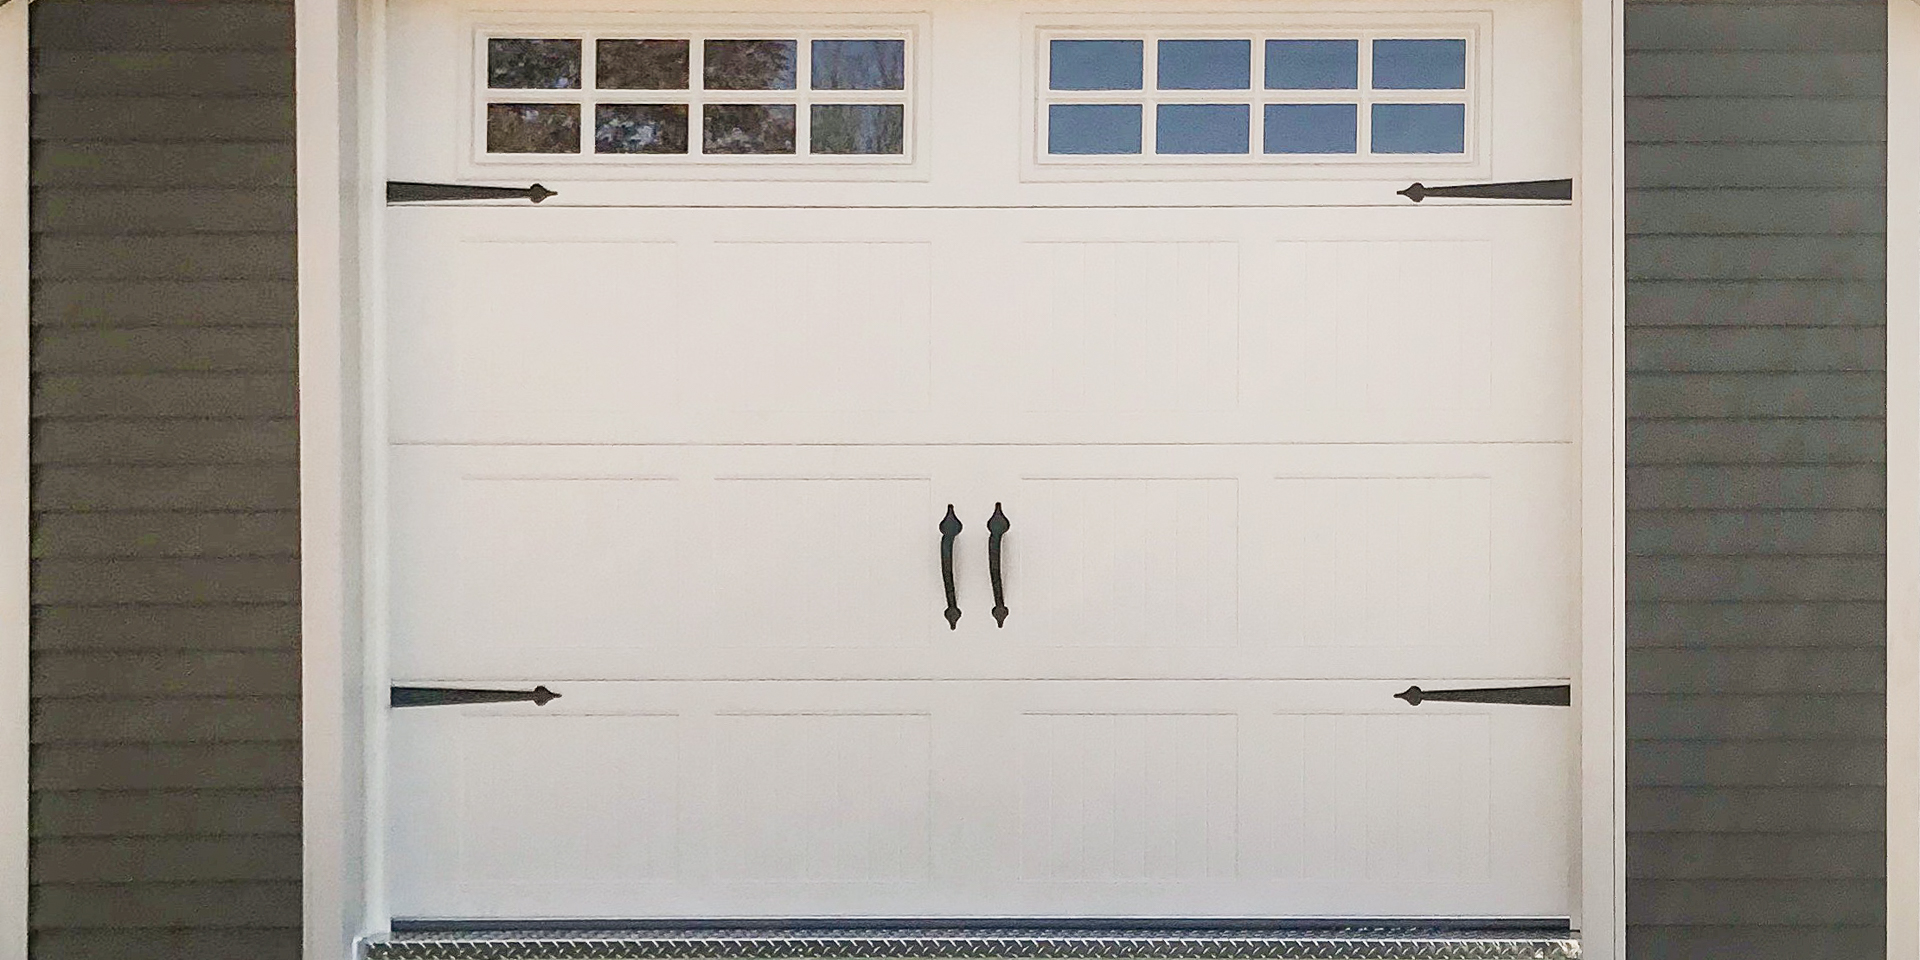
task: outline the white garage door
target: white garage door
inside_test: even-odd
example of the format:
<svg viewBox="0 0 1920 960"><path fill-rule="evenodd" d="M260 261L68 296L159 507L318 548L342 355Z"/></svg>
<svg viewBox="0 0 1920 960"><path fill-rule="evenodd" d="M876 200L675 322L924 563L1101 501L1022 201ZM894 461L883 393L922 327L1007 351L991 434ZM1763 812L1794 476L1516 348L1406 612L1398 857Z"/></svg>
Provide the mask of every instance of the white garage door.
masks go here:
<svg viewBox="0 0 1920 960"><path fill-rule="evenodd" d="M676 6L476 12L452 2L398 0L389 23L387 164L398 181L545 185L553 198L390 206L385 223L385 314L374 333L383 629L396 686L558 692L559 699L396 709L389 730L389 902L395 916L435 918L866 917L1566 917L1571 905L1576 729L1564 706L1396 700L1402 690L1560 685L1572 671L1577 603L1575 217L1564 203L1404 199L1408 182L1492 182L1565 177L1577 152L1571 7L1499 0L1480 12L1362 12L1332 4L1043 6L963 0L921 7L770 5L764 15Z"/></svg>

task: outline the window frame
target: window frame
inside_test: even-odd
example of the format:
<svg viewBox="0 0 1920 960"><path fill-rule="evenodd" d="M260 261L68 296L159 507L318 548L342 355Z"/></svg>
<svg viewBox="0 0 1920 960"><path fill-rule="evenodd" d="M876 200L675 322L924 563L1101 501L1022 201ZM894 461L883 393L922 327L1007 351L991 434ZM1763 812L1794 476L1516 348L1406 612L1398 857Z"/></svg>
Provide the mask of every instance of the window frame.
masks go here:
<svg viewBox="0 0 1920 960"><path fill-rule="evenodd" d="M1491 15L1484 11L1428 14L1208 15L1028 17L1025 34L1023 179L1038 181L1118 180L1275 179L1473 178L1490 175L1493 104ZM1373 90L1370 85L1372 39L1464 39L1467 44L1465 90ZM1458 154L1373 154L1368 151L1373 103L1441 103L1465 103L1465 151ZM1057 39L1143 40L1143 89L1120 91L1052 91L1049 84L1050 41ZM1359 39L1359 81L1356 89L1264 90L1265 41L1271 39ZM1135 154L1048 154L1049 106L1058 103L1142 103L1142 152ZM1252 42L1252 73L1246 90L1156 90L1158 40L1246 39ZM1357 103L1356 154L1270 154L1263 152L1264 105L1279 103ZM1155 112L1161 104L1230 103L1251 105L1248 154L1157 154Z"/></svg>
<svg viewBox="0 0 1920 960"><path fill-rule="evenodd" d="M617 19L475 20L469 23L470 50L463 73L462 168L478 177L539 175L539 171L571 178L630 178L640 169L711 176L730 167L750 167L755 178L781 179L785 169L816 177L833 170L889 179L916 178L924 174L925 66L920 52L925 40L924 18L892 16L862 17L796 15L747 19L725 16L696 19L638 16ZM812 90L810 73L812 40L887 39L905 43L905 82L903 90ZM488 40L509 38L581 40L581 83L578 89L495 90L487 85ZM595 83L595 40L659 39L689 41L689 86L672 90L599 90ZM704 90L700 85L704 40L796 40L795 87L789 90ZM574 153L494 153L487 151L486 111L491 103L579 103L581 150ZM903 106L903 148L900 154L817 154L810 152L811 105L895 103ZM703 104L795 104L795 149L794 153L710 154L701 152ZM689 108L687 153L597 153L593 148L597 104L685 104Z"/></svg>

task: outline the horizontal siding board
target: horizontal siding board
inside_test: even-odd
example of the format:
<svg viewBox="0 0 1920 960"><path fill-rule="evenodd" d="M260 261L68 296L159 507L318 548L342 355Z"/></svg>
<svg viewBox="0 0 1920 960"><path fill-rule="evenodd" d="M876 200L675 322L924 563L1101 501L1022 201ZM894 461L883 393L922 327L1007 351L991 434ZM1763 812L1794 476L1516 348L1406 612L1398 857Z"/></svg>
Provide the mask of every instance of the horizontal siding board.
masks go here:
<svg viewBox="0 0 1920 960"><path fill-rule="evenodd" d="M93 96L112 95L138 96L162 90L174 96L290 95L294 89L291 63L283 51L259 52L187 50L49 50L42 50L34 61L30 87L33 94Z"/></svg>
<svg viewBox="0 0 1920 960"><path fill-rule="evenodd" d="M1868 834L1840 835L1823 834L1771 835L1677 834L1635 834L1627 840L1626 869L1629 880L1645 879L1768 880L1822 879L1877 880L1887 851L1883 836Z"/></svg>
<svg viewBox="0 0 1920 960"><path fill-rule="evenodd" d="M268 960L272 958L296 958L302 956L302 932L296 925L285 929L227 929L186 927L158 929L79 929L34 931L30 939L29 952L37 960L60 958L112 958L116 960L196 960L200 958L238 958L242 960Z"/></svg>
<svg viewBox="0 0 1920 960"><path fill-rule="evenodd" d="M293 325L297 292L291 280L237 280L53 281L36 279L32 293L32 322L36 325L156 325L179 326L210 325Z"/></svg>
<svg viewBox="0 0 1920 960"><path fill-rule="evenodd" d="M1809 960L1815 958L1884 957L1888 932L1883 924L1821 924L1802 926L1750 923L1738 925L1662 925L1636 922L1627 929L1627 955L1636 960Z"/></svg>
<svg viewBox="0 0 1920 960"><path fill-rule="evenodd" d="M38 604L69 605L163 603L297 602L299 598L299 562L291 557L252 557L244 558L194 558L39 560L31 561L33 601Z"/></svg>
<svg viewBox="0 0 1920 960"><path fill-rule="evenodd" d="M282 881L299 879L300 839L293 837L157 837L117 838L44 838L32 844L30 867L38 883L125 883L162 880L183 881L224 881L241 880Z"/></svg>
<svg viewBox="0 0 1920 960"><path fill-rule="evenodd" d="M1878 189L1812 189L1808 190L1691 188L1635 190L1627 196L1625 205L1626 227L1629 236L1724 234L1757 235L1880 235L1886 230L1885 197Z"/></svg>
<svg viewBox="0 0 1920 960"><path fill-rule="evenodd" d="M242 743L238 744L87 745L41 744L31 748L35 791L266 788L298 788L300 781L299 745L274 743Z"/></svg>
<svg viewBox="0 0 1920 960"><path fill-rule="evenodd" d="M33 493L35 510L103 511L110 510L254 510L287 511L299 508L299 472L290 465L209 464L193 466L48 466L35 468Z"/></svg>
<svg viewBox="0 0 1920 960"><path fill-rule="evenodd" d="M135 419L39 420L32 425L32 457L36 464L73 465L90 464L295 463L298 453L298 421L290 417L281 419L251 418L187 419Z"/></svg>
<svg viewBox="0 0 1920 960"><path fill-rule="evenodd" d="M1884 146L1876 144L1795 143L1791 144L1630 144L1625 148L1627 188L1722 187L1779 187L1786 188L1879 187L1884 181L1885 165Z"/></svg>
<svg viewBox="0 0 1920 960"><path fill-rule="evenodd" d="M1626 526L1626 549L1629 556L1704 557L1770 555L1840 555L1878 557L1885 554L1886 536L1885 514L1879 511L1745 511L1641 510L1628 519Z"/></svg>
<svg viewBox="0 0 1920 960"><path fill-rule="evenodd" d="M192 372L293 372L297 351L296 333L291 327L236 327L161 328L43 327L34 332L32 344L33 369L38 373L127 373L169 371Z"/></svg>
<svg viewBox="0 0 1920 960"><path fill-rule="evenodd" d="M296 557L299 539L299 516L293 511L273 512L65 514L47 514L37 518L32 533L32 551L35 558Z"/></svg>
<svg viewBox="0 0 1920 960"><path fill-rule="evenodd" d="M1837 371L1884 371L1886 367L1885 333L1881 329L1866 327L1718 328L1680 327L1635 327L1625 338L1626 364L1629 373L1738 372L1776 372L1786 374Z"/></svg>
<svg viewBox="0 0 1920 960"><path fill-rule="evenodd" d="M290 13L279 4L148 2L144 3L86 3L82 12L63 9L57 15L37 8L30 26L33 45L37 54L63 50L106 51L178 51L201 50L291 52L293 39Z"/></svg>
<svg viewBox="0 0 1920 960"><path fill-rule="evenodd" d="M1627 385L1626 408L1628 417L1747 418L1778 417L1873 417L1882 415L1885 407L1885 375L1876 371L1785 373L1710 372L1706 373L1638 373Z"/></svg>
<svg viewBox="0 0 1920 960"><path fill-rule="evenodd" d="M299 836L301 803L298 789L252 790L202 790L191 791L75 792L36 792L31 799L31 824L35 837L228 836L280 835Z"/></svg>
<svg viewBox="0 0 1920 960"><path fill-rule="evenodd" d="M1797 689L1785 692L1761 694L1632 693L1626 698L1627 732L1630 739L1646 740L1705 739L1725 740L1808 739L1874 739L1885 736L1885 696L1876 692L1811 696Z"/></svg>
<svg viewBox="0 0 1920 960"><path fill-rule="evenodd" d="M1639 466L1629 463L1626 473L1626 497L1628 509L1657 508L1739 509L1752 508L1813 509L1823 508L1849 510L1884 508L1886 479L1884 467L1877 465L1659 465Z"/></svg>
<svg viewBox="0 0 1920 960"><path fill-rule="evenodd" d="M1862 464L1884 461L1886 453L1884 420L1864 417L1856 419L1773 420L1659 419L1629 421L1626 425L1625 442L1629 455L1636 463L1654 465L1697 463L1767 463L1778 464L1845 463Z"/></svg>
<svg viewBox="0 0 1920 960"><path fill-rule="evenodd" d="M1886 823L1885 792L1874 786L1822 786L1804 787L1701 788L1697 787L1630 787L1625 794L1627 814L1635 832L1719 833L1738 834L1804 833L1881 833Z"/></svg>
<svg viewBox="0 0 1920 960"><path fill-rule="evenodd" d="M1680 647L1878 647L1884 643L1886 626L1884 605L1877 601L1841 602L1667 602L1630 603L1626 612L1626 633L1629 646L1635 650Z"/></svg>
<svg viewBox="0 0 1920 960"><path fill-rule="evenodd" d="M298 655L290 651L210 651L197 649L166 652L92 652L81 654L40 654L33 659L32 680L39 703L64 698L146 700L169 697L236 697L235 709L242 705L262 711L263 719L285 709L284 699L299 695ZM157 710L167 709L159 704L151 704Z"/></svg>
<svg viewBox="0 0 1920 960"><path fill-rule="evenodd" d="M183 743L300 742L300 713L297 692L277 697L244 696L253 692L243 687L216 691L224 696L166 700L132 700L115 691L108 699L77 699L37 698L32 713L36 743ZM209 658L220 654L196 653L197 658ZM276 676L269 679L273 686L283 685Z"/></svg>
<svg viewBox="0 0 1920 960"><path fill-rule="evenodd" d="M1625 591L1630 602L1643 600L1762 601L1830 601L1883 600L1886 594L1886 565L1883 557L1792 557L1786 556L1698 557L1641 556L1627 559Z"/></svg>
<svg viewBox="0 0 1920 960"><path fill-rule="evenodd" d="M34 610L30 635L36 654L104 651L164 651L187 649L204 652L224 650L297 650L300 620L297 604L212 605L200 604L168 606L62 607L41 605Z"/></svg>
<svg viewBox="0 0 1920 960"><path fill-rule="evenodd" d="M31 160L33 186L76 187L80 186L181 188L192 187L291 187L293 183L293 158L285 143L243 143L200 141L173 143L42 141L34 145Z"/></svg>
<svg viewBox="0 0 1920 960"><path fill-rule="evenodd" d="M1758 3L1652 3L1634 2L1625 18L1625 46L1626 50L1737 51L1877 52L1886 50L1886 17L1884 7L1871 4L1849 5L1817 5Z"/></svg>
<svg viewBox="0 0 1920 960"><path fill-rule="evenodd" d="M174 416L191 418L259 416L277 418L294 417L297 386L293 378L283 374L166 372L133 374L47 374L34 377L32 397L36 417Z"/></svg>
<svg viewBox="0 0 1920 960"><path fill-rule="evenodd" d="M1886 293L1884 282L1827 279L1751 281L1656 281L1639 278L1626 287L1627 326L1630 330L1643 326L1752 327L1775 326L1858 326L1879 327L1885 319Z"/></svg>
<svg viewBox="0 0 1920 960"><path fill-rule="evenodd" d="M1746 236L1714 237L1657 235L1639 237L1628 249L1625 267L1630 278L1682 280L1757 279L1879 278L1886 274L1886 246L1879 235L1805 236Z"/></svg>
<svg viewBox="0 0 1920 960"><path fill-rule="evenodd" d="M1627 909L1634 922L1658 925L1677 924L1803 924L1840 926L1883 922L1886 895L1884 880L1785 879L1779 880L1658 880L1642 878L1628 885Z"/></svg>
<svg viewBox="0 0 1920 960"><path fill-rule="evenodd" d="M1885 741L1741 741L1723 742L1678 740L1674 741L1634 741L1628 751L1626 770L1628 786L1759 787L1821 787L1839 785L1885 787Z"/></svg>
<svg viewBox="0 0 1920 960"><path fill-rule="evenodd" d="M116 189L86 188L60 190L46 189L35 191L33 217L36 231L43 235L105 234L247 234L282 230L293 214L293 199L285 189Z"/></svg>
<svg viewBox="0 0 1920 960"><path fill-rule="evenodd" d="M256 881L237 883L39 884L31 906L30 925L37 930L97 929L112 930L185 927L278 929L300 925L302 902L300 883L287 881L268 882Z"/></svg>
<svg viewBox="0 0 1920 960"><path fill-rule="evenodd" d="M1623 79L1629 106L1641 97L1669 97L1680 95L1702 98L1817 97L1883 97L1886 90L1886 58L1877 52L1808 50L1787 52L1742 50L1634 50L1625 54ZM1862 0L1869 6L1884 0Z"/></svg>
<svg viewBox="0 0 1920 960"><path fill-rule="evenodd" d="M1635 650L1627 665L1627 689L1633 694L1764 694L1816 696L1854 694L1883 696L1886 689L1886 658L1883 648L1784 647L1735 650L1676 648Z"/></svg>
<svg viewBox="0 0 1920 960"><path fill-rule="evenodd" d="M238 883L47 884L37 887L30 911L29 925L35 930L111 930L194 927L213 928L278 929L299 925L302 899L298 882L254 882Z"/></svg>
<svg viewBox="0 0 1920 960"><path fill-rule="evenodd" d="M1884 142L1886 106L1883 96L1823 97L1809 95L1791 98L1729 97L1635 97L1626 101L1624 113L1625 138L1629 142L1681 143L1706 142L1764 143L1769 142Z"/></svg>
<svg viewBox="0 0 1920 960"><path fill-rule="evenodd" d="M294 276L294 238L283 232L266 233L133 236L105 235L40 235L33 241L37 275L52 279L96 278L122 280L153 279L286 279Z"/></svg>
<svg viewBox="0 0 1920 960"><path fill-rule="evenodd" d="M207 142L290 142L294 136L294 102L292 97L173 97L163 90L150 90L136 96L40 96L32 98L31 135L35 141L180 143Z"/></svg>

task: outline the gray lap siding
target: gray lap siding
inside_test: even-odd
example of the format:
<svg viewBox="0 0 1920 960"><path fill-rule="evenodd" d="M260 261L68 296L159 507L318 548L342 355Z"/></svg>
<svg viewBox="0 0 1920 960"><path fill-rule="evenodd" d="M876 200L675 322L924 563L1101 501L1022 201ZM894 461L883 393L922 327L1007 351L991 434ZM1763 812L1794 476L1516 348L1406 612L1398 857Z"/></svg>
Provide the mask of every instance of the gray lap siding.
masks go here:
<svg viewBox="0 0 1920 960"><path fill-rule="evenodd" d="M31 949L33 958L295 958L300 946L298 487L295 366L292 21L291 4L37 1L32 10L32 570Z"/></svg>
<svg viewBox="0 0 1920 960"><path fill-rule="evenodd" d="M1634 960L1885 956L1885 154L1886 12L1882 4L1629 3L1626 12L1627 419L1627 843L1629 954Z"/></svg>

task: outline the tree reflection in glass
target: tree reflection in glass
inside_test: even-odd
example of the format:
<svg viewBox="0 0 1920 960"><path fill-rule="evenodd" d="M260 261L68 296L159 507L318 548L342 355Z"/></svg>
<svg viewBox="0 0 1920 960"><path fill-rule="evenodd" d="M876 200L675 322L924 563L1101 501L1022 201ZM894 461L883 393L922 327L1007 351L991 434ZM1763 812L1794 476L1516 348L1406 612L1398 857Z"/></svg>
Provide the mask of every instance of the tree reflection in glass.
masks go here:
<svg viewBox="0 0 1920 960"><path fill-rule="evenodd" d="M703 111L703 150L709 154L791 154L796 152L796 110L793 104L707 104Z"/></svg>
<svg viewBox="0 0 1920 960"><path fill-rule="evenodd" d="M795 90L797 66L797 42L793 40L707 40L704 44L704 85L707 89L730 90Z"/></svg>
<svg viewBox="0 0 1920 960"><path fill-rule="evenodd" d="M904 140L904 106L897 104L816 104L811 107L810 148L814 154L902 154Z"/></svg>

